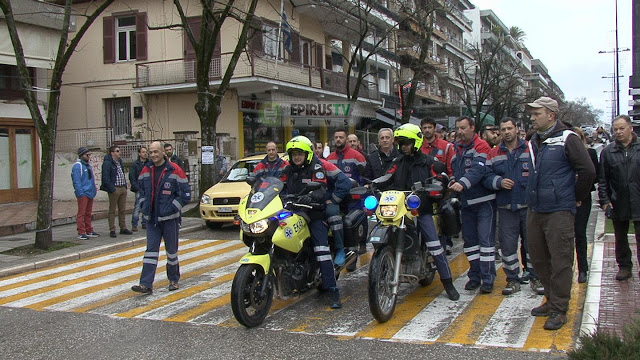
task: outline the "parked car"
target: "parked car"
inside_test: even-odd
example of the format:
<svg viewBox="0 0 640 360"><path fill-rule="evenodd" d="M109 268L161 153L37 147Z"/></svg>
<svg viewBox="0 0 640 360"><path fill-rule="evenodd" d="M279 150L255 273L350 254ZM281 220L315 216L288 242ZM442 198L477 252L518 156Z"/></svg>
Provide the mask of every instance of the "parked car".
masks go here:
<svg viewBox="0 0 640 360"><path fill-rule="evenodd" d="M249 194L251 187L245 182L247 177L254 169L257 165L266 156L266 152L246 157L236 162L226 174L221 181L207 190L201 198L200 207L200 216L206 222L207 226L213 229L218 228L227 223L233 223L238 211L238 206L242 198Z"/></svg>

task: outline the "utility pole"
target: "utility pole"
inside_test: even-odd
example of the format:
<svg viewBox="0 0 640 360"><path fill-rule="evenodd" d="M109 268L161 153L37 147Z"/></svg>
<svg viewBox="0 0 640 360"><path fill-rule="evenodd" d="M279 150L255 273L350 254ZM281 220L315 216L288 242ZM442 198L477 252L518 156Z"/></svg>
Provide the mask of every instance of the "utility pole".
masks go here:
<svg viewBox="0 0 640 360"><path fill-rule="evenodd" d="M618 0L615 0L615 72L614 76L615 88L616 112L616 116L620 115L619 87L619 55L618 32Z"/></svg>

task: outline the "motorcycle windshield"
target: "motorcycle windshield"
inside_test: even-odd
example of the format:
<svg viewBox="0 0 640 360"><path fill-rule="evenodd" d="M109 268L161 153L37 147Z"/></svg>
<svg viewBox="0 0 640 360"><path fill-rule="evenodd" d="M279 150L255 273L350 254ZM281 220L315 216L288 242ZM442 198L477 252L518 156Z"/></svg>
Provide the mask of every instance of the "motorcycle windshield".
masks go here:
<svg viewBox="0 0 640 360"><path fill-rule="evenodd" d="M247 208L250 208L262 210L281 192L284 186L284 185L280 179L273 177L266 177L259 186L257 190L251 197L247 206Z"/></svg>

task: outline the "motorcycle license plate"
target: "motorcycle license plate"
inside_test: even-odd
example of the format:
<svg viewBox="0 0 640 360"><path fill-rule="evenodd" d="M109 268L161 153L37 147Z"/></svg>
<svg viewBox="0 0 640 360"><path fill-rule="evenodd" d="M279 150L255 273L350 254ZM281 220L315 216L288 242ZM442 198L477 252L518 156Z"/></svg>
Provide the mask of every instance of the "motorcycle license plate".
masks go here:
<svg viewBox="0 0 640 360"><path fill-rule="evenodd" d="M221 213L230 213L232 212L232 208L230 207L219 207L217 211Z"/></svg>

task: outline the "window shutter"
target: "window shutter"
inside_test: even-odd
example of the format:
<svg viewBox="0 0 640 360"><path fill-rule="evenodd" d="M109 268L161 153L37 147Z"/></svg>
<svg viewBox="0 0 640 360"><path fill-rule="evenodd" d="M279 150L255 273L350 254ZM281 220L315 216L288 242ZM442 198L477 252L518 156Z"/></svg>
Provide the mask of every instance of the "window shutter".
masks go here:
<svg viewBox="0 0 640 360"><path fill-rule="evenodd" d="M191 17L187 18L187 23L191 30L196 40L199 41L201 34L202 19L201 15L196 17ZM183 31L183 40L184 56L185 60L192 60L196 59L196 55L195 50L185 31Z"/></svg>
<svg viewBox="0 0 640 360"><path fill-rule="evenodd" d="M290 58L292 63L300 63L301 61L300 40L300 36L298 32L292 31L292 53Z"/></svg>
<svg viewBox="0 0 640 360"><path fill-rule="evenodd" d="M147 60L147 13L144 12L136 14L136 60Z"/></svg>
<svg viewBox="0 0 640 360"><path fill-rule="evenodd" d="M322 68L323 58L324 58L323 51L323 45L321 44L316 44L316 62L315 66L317 69L321 69Z"/></svg>
<svg viewBox="0 0 640 360"><path fill-rule="evenodd" d="M249 32L249 47L251 51L255 52L264 53L263 44L263 39L262 22L260 18L255 18L252 22L252 27Z"/></svg>
<svg viewBox="0 0 640 360"><path fill-rule="evenodd" d="M326 55L325 58L325 69L330 70L334 69L333 68L332 61L332 56L330 55Z"/></svg>
<svg viewBox="0 0 640 360"><path fill-rule="evenodd" d="M103 17L103 60L105 64L111 63L115 63L115 26L114 22L115 18L112 16L108 17Z"/></svg>

